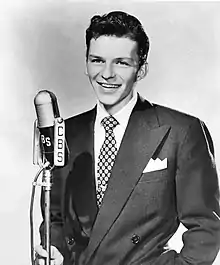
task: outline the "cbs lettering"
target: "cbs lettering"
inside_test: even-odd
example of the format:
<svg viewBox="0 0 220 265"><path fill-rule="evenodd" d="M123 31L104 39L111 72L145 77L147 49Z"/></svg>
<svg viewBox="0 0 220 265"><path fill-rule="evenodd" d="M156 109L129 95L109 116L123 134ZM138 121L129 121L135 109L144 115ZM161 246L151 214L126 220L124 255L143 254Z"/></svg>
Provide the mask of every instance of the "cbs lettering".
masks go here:
<svg viewBox="0 0 220 265"><path fill-rule="evenodd" d="M65 147L64 142L64 127L62 125L58 125L57 128L57 137L55 137L55 138L57 142L55 143L57 148L57 162L62 163L64 163L64 145Z"/></svg>
<svg viewBox="0 0 220 265"><path fill-rule="evenodd" d="M42 133L41 135L41 141L44 146L47 145L45 146L49 147L53 144L51 144L51 140L49 136L45 137Z"/></svg>

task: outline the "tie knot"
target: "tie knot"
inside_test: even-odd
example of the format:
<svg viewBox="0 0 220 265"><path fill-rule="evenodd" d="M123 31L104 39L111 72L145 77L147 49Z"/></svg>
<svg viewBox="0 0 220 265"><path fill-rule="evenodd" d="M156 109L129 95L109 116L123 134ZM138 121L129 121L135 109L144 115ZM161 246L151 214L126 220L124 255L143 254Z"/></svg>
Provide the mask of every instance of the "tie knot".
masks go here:
<svg viewBox="0 0 220 265"><path fill-rule="evenodd" d="M105 130L105 131L112 130L120 123L112 116L110 116L103 118L103 120L101 122L101 123L103 126Z"/></svg>

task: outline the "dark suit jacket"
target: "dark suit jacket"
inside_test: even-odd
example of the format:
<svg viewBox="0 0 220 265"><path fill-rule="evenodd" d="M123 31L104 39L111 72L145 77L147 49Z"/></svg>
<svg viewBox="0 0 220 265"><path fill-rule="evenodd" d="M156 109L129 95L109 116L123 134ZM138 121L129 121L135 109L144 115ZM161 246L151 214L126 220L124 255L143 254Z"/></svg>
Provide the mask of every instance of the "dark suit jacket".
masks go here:
<svg viewBox="0 0 220 265"><path fill-rule="evenodd" d="M54 170L54 182L51 195L51 243L57 247L65 257L64 265L142 265L153 264L157 265L178 264L212 264L218 252L220 243L220 228L219 191L217 174L213 157L214 153L212 140L206 126L199 119L158 105L153 105L140 97L132 113L115 162L101 208L98 210L96 203L94 162L94 124L97 108L66 120L66 137L70 152L69 164L63 168ZM184 245L180 253L167 249L167 243L177 229L180 222L188 229L183 236ZM168 168L146 173L142 173L151 158L168 159ZM40 229L43 242L43 222Z"/></svg>

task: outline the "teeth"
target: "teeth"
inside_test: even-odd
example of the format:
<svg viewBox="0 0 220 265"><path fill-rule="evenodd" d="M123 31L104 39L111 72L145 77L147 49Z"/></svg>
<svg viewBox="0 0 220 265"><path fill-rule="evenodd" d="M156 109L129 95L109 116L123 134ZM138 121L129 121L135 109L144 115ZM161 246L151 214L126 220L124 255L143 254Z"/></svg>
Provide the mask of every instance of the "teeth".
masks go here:
<svg viewBox="0 0 220 265"><path fill-rule="evenodd" d="M118 88L119 86L120 85L108 84L101 83L101 87L102 86L106 88Z"/></svg>

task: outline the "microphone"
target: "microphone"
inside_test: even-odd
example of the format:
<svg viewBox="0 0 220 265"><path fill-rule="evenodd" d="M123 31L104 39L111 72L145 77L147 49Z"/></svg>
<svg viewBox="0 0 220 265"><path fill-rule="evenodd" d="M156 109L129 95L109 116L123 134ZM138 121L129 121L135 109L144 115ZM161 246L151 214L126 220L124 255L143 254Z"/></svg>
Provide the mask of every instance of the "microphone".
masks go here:
<svg viewBox="0 0 220 265"><path fill-rule="evenodd" d="M35 149L41 149L39 150L34 150L34 164L39 164L39 160L40 158L44 164L48 160L50 167L57 166L63 166L67 163L68 153L68 148L65 139L65 127L64 120L60 116L57 100L55 95L51 92L47 90L42 90L34 97L34 103L36 111L37 116L37 120L35 123Z"/></svg>

